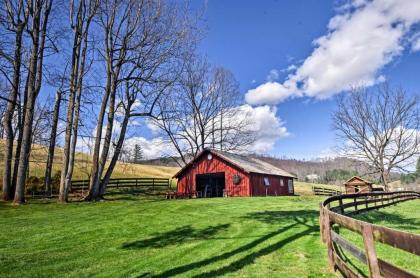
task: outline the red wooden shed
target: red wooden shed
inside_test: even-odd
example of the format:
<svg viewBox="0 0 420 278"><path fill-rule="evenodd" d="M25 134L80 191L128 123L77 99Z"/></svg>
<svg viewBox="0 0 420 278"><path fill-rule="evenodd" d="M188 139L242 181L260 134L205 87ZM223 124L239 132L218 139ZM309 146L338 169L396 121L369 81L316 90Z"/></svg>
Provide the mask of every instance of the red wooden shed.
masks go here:
<svg viewBox="0 0 420 278"><path fill-rule="evenodd" d="M267 196L290 195L294 195L294 176L287 172L268 163L256 158L220 151L206 149L179 171L174 177L178 179L177 190L179 194L185 194L200 197L244 196Z"/></svg>

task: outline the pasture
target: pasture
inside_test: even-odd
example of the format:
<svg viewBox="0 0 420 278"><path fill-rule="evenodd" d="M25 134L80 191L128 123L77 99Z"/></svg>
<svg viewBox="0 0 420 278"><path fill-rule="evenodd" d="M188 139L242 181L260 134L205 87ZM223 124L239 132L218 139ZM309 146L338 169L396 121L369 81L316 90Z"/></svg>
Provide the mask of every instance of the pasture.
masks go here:
<svg viewBox="0 0 420 278"><path fill-rule="evenodd" d="M170 178L180 169L178 167L156 166L119 162L116 166L113 173L113 178L128 178L147 177ZM48 153L48 148L41 145L33 144L31 153L30 155L29 172L28 176L35 176L39 178L45 176L45 170ZM89 178L89 174L92 166L91 155L86 153L78 152L75 157L75 161L73 177L74 180L87 179ZM57 171L61 171L63 158L63 149L57 147L55 150L54 161L52 174L54 175ZM3 174L4 164L4 140L0 140L0 166L0 170ZM2 181L0 178L0 184Z"/></svg>
<svg viewBox="0 0 420 278"><path fill-rule="evenodd" d="M321 243L319 236L318 209L321 197L306 196L294 197L224 198L167 201L156 197L143 197L132 195L108 195L108 201L95 203L72 203L65 205L33 200L31 204L14 208L8 204L0 203L0 272L3 277L28 277L51 276L82 277L91 276L162 277L340 277L340 275L329 272L325 247ZM416 200L360 216L366 221L419 233L420 202ZM390 260L406 267L420 275L420 262L416 258L408 260L400 253ZM380 256L388 250L379 249Z"/></svg>

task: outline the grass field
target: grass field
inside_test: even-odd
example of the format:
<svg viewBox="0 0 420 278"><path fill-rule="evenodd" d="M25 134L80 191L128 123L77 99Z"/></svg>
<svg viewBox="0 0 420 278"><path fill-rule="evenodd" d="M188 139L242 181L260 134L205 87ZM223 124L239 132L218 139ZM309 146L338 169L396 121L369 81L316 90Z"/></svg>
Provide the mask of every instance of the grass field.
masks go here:
<svg viewBox="0 0 420 278"><path fill-rule="evenodd" d="M322 184L317 184L305 182L295 181L294 183L295 193L301 195L313 195L312 188L313 186L317 187L321 187L331 189L344 191L344 189L342 187L334 185Z"/></svg>
<svg viewBox="0 0 420 278"><path fill-rule="evenodd" d="M340 277L336 274L328 272L326 250L319 240L318 206L322 198L310 196L292 197L224 198L185 200L165 200L128 195L111 195L109 201L96 203L73 203L62 205L33 201L28 205L13 208L8 204L0 203L0 272L3 277L29 277L52 276L81 277L91 276L120 277L285 277ZM412 201L361 216L365 220L415 232L420 232L419 211L420 201ZM405 254L386 254L390 250L379 248L378 253L398 265L405 266L419 275L420 263ZM357 239L357 235L347 234L352 239Z"/></svg>
<svg viewBox="0 0 420 278"><path fill-rule="evenodd" d="M420 200L414 200L412 201L404 202L396 205L362 214L356 216L356 218L367 222L376 224L399 230L420 234ZM378 257L394 264L420 277L420 256L416 256L406 252L381 243L376 243L375 245ZM340 232L343 236L351 240L363 250L363 240L360 235L341 228ZM365 265L361 264L351 255L348 255L355 267L360 269L364 273L368 273L368 269Z"/></svg>

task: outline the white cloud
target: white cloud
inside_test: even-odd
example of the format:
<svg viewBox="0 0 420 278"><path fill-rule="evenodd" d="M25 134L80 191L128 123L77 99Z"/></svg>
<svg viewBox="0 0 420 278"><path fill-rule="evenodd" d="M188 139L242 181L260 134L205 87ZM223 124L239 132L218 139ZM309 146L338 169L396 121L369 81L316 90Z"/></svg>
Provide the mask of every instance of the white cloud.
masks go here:
<svg viewBox="0 0 420 278"><path fill-rule="evenodd" d="M413 52L420 51L420 34L414 38L411 46L411 51Z"/></svg>
<svg viewBox="0 0 420 278"><path fill-rule="evenodd" d="M289 65L286 69L286 71L292 71L297 69L297 66L294 64Z"/></svg>
<svg viewBox="0 0 420 278"><path fill-rule="evenodd" d="M153 135L158 135L161 131L161 130L158 125L155 124L153 120L147 119L146 120L146 124L147 128L151 131Z"/></svg>
<svg viewBox="0 0 420 278"><path fill-rule="evenodd" d="M371 86L384 79L378 77L380 70L402 52L407 43L411 27L416 23L420 22L420 6L418 1L410 0L385 0L363 1L359 0L343 7L342 12L333 17L328 24L328 33L314 41L315 48L312 53L282 84L271 80L266 83L248 91L246 95L246 101L251 104L256 105L267 103L272 104L278 103L288 98L296 96L306 96L324 99L355 86ZM412 46L413 50L417 49L417 40ZM418 46L420 50L420 41Z"/></svg>
<svg viewBox="0 0 420 278"><path fill-rule="evenodd" d="M126 139L124 143L124 147L129 150L133 149L135 144L139 144L142 148L144 159L151 159L174 154L174 149L173 151L172 145L166 142L160 137L149 139L139 136L137 137L133 137Z"/></svg>
<svg viewBox="0 0 420 278"><path fill-rule="evenodd" d="M276 107L271 107L267 105L263 106L253 107L249 105L244 105L239 108L251 121L250 130L255 134L256 138L255 142L250 146L249 150L253 152L266 152L272 149L276 141L282 138L284 138L290 135L285 126L283 121L278 117L276 115L277 110Z"/></svg>
<svg viewBox="0 0 420 278"><path fill-rule="evenodd" d="M278 70L274 69L270 70L270 71L266 78L267 81L274 81L279 79L279 75L280 75Z"/></svg>
<svg viewBox="0 0 420 278"><path fill-rule="evenodd" d="M268 103L272 104L280 102L292 96L295 96L298 92L296 86L291 87L287 87L286 83L288 83L287 81L283 84L276 82L267 82L258 86L254 89L249 90L245 96L246 103L257 105L257 104ZM294 84L289 84L292 85Z"/></svg>

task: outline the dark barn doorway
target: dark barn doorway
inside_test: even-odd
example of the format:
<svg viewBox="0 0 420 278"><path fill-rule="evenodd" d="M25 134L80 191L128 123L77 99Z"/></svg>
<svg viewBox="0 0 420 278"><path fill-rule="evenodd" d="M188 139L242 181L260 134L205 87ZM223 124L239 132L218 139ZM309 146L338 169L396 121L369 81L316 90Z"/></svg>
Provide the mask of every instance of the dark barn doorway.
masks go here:
<svg viewBox="0 0 420 278"><path fill-rule="evenodd" d="M225 177L224 172L220 172L222 173L201 174L197 174L196 177L196 189L198 197L223 197L223 192L225 188Z"/></svg>

